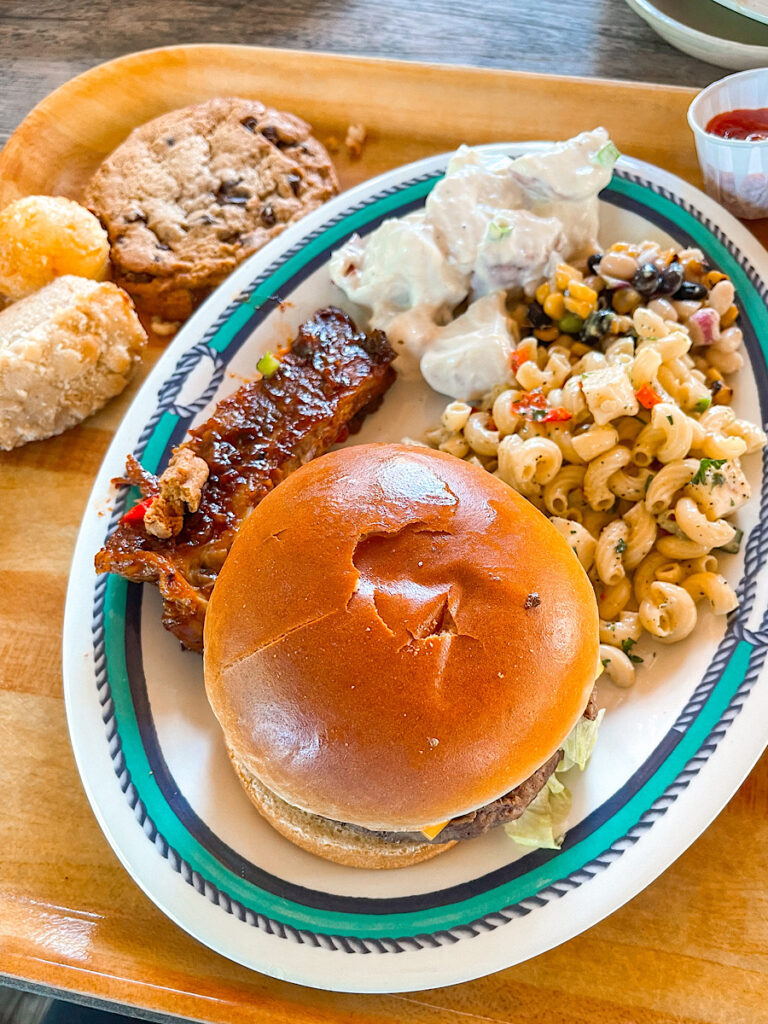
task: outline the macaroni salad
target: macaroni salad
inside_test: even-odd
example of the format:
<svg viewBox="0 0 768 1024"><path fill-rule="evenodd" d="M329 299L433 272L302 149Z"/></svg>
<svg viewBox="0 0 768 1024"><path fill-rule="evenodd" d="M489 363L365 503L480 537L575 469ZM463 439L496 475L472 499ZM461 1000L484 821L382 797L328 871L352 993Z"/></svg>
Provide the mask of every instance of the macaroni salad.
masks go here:
<svg viewBox="0 0 768 1024"><path fill-rule="evenodd" d="M644 633L666 644L682 640L694 630L702 601L717 615L736 608L736 595L719 571L720 554L738 550L742 534L729 520L751 495L740 459L761 450L767 439L761 428L736 416L730 406L732 389L725 379L744 365L733 285L725 275L708 267L701 251L664 249L657 242L615 243L604 253L594 253L584 266L559 263L552 277L537 288L534 301L520 301L511 308L509 327L515 344L506 376L482 400L449 402L440 425L426 436L430 445L482 466L534 503L566 538L594 584L600 612L601 659L608 675L619 686L633 685L638 658L632 649Z"/></svg>

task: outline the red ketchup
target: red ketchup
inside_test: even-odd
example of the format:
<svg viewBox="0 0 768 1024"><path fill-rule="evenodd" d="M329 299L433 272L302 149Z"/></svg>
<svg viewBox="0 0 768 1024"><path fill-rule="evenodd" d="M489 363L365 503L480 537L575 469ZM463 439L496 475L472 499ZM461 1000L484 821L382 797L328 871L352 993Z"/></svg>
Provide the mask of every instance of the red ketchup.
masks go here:
<svg viewBox="0 0 768 1024"><path fill-rule="evenodd" d="M708 133L728 139L751 141L759 141L768 140L768 107L753 109L736 109L718 114L711 118L706 127Z"/></svg>

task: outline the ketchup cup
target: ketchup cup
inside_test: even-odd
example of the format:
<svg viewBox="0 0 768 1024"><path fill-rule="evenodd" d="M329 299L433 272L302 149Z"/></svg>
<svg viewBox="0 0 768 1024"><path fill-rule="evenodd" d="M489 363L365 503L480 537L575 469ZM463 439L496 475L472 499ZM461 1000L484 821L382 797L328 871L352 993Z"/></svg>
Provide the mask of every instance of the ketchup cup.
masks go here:
<svg viewBox="0 0 768 1024"><path fill-rule="evenodd" d="M698 94L688 109L688 121L695 138L697 153L707 192L737 216L746 219L755 219L768 216L768 140L757 141L725 138L706 132L707 125L715 115L734 110L768 108L768 68L740 72L715 82Z"/></svg>

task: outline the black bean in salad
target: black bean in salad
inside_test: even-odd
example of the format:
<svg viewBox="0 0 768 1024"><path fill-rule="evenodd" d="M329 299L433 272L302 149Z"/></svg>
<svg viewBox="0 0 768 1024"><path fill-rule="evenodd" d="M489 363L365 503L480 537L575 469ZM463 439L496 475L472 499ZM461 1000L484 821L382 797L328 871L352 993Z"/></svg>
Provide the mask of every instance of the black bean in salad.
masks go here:
<svg viewBox="0 0 768 1024"><path fill-rule="evenodd" d="M658 267L652 263L648 262L640 266L633 276L632 281L632 287L642 296L646 299L658 292L660 282L661 274Z"/></svg>
<svg viewBox="0 0 768 1024"><path fill-rule="evenodd" d="M611 330L612 325L615 315L611 309L598 309L589 314L583 326L581 333L582 339L586 342L594 342L602 340Z"/></svg>
<svg viewBox="0 0 768 1024"><path fill-rule="evenodd" d="M679 290L685 279L684 270L682 266L679 262L675 261L668 265L662 272L660 276L660 284L657 296L666 296L673 295Z"/></svg>
<svg viewBox="0 0 768 1024"><path fill-rule="evenodd" d="M550 325L552 321L546 314L541 304L534 300L530 304L528 310L528 318L530 323L533 328L541 328Z"/></svg>
<svg viewBox="0 0 768 1024"><path fill-rule="evenodd" d="M672 297L677 301L700 300L706 297L707 293L706 287L702 284L690 281L684 281Z"/></svg>
<svg viewBox="0 0 768 1024"><path fill-rule="evenodd" d="M591 273L594 274L598 273L598 266L603 257L603 253L599 252L595 252L588 257L587 261L587 265Z"/></svg>

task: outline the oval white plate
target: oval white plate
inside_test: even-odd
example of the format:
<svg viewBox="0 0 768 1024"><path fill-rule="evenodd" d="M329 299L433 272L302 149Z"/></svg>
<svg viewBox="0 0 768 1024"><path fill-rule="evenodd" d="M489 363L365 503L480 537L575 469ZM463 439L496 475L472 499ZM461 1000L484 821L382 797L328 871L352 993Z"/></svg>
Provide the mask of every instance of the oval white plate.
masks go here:
<svg viewBox="0 0 768 1024"><path fill-rule="evenodd" d="M734 70L744 70L768 65L768 29L750 19L726 9L712 0L626 0L627 4L663 38L674 47L700 60Z"/></svg>
<svg viewBox="0 0 768 1024"><path fill-rule="evenodd" d="M732 795L763 749L768 711L768 679L762 671L768 640L763 566L768 546L768 505L757 456L748 460L755 500L739 515L749 541L724 569L741 594L741 608L728 624L706 613L690 641L662 651L631 692L601 684L601 699L609 708L593 760L585 773L568 781L575 796L570 829L562 851L522 852L499 830L457 847L432 862L397 871L371 872L344 868L307 855L274 832L251 806L229 766L219 729L204 697L201 661L161 628L156 590L93 574L93 556L133 496L110 488L132 450L151 471L162 465L190 424L204 418L214 401L253 374L259 354L288 337L299 322L328 301L343 304L327 278L327 257L353 230L365 234L385 217L419 207L448 159L443 155L394 171L344 194L284 233L234 274L179 333L149 377L119 429L93 487L74 556L64 630L64 680L69 729L82 780L101 826L128 871L156 904L190 934L233 960L277 977L325 989L394 992L456 983L509 966L561 943L619 907L657 876L695 839ZM737 386L737 410L758 421L767 395L765 356L754 327L766 338L766 253L747 231L706 196L657 168L624 159L601 201L603 240L657 238L699 245L737 284L749 360ZM400 379L355 440L366 441L417 435L436 420L444 402L421 382ZM516 154L534 145L492 147Z"/></svg>

